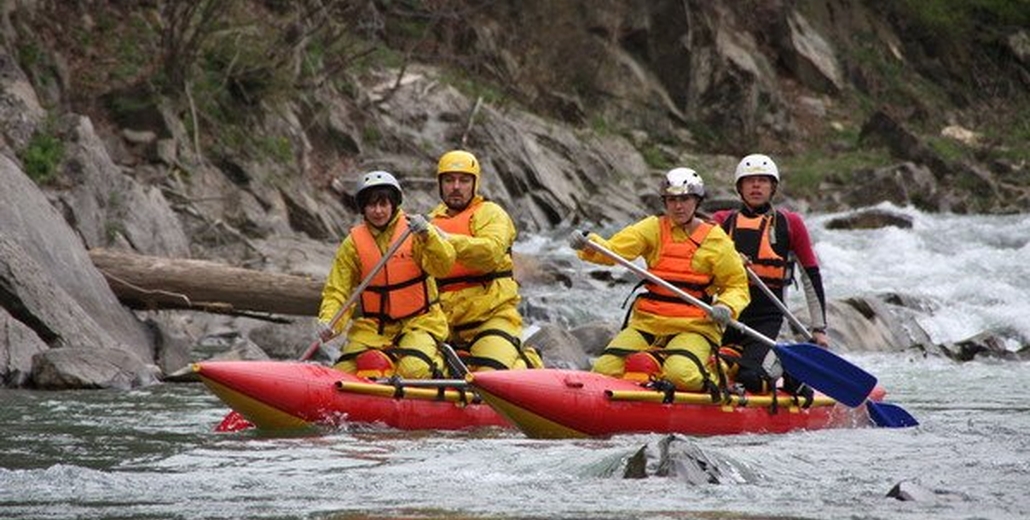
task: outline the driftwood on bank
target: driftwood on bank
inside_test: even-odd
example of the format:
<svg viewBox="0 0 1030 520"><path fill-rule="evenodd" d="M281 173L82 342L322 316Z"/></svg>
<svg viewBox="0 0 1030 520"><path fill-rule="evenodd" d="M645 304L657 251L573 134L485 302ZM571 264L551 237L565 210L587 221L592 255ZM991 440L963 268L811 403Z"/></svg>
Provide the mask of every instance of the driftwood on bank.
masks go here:
<svg viewBox="0 0 1030 520"><path fill-rule="evenodd" d="M121 302L130 308L151 310L164 309L189 309L207 312L244 315L255 313L312 316L317 315L323 282L305 277L239 268L208 261L148 256L106 249L94 249L89 252L92 261L105 277L112 290Z"/></svg>

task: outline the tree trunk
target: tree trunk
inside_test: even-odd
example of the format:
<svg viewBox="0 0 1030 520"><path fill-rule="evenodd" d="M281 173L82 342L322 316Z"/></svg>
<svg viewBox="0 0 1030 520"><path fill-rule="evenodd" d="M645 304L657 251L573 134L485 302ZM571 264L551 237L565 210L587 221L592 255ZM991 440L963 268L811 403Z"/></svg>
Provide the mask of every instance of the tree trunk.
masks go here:
<svg viewBox="0 0 1030 520"><path fill-rule="evenodd" d="M114 293L123 304L133 309L192 309L201 311L244 315L248 312L312 316L317 315L323 282L305 277L239 268L208 261L155 257L104 249L93 249L88 252L94 265L102 272Z"/></svg>

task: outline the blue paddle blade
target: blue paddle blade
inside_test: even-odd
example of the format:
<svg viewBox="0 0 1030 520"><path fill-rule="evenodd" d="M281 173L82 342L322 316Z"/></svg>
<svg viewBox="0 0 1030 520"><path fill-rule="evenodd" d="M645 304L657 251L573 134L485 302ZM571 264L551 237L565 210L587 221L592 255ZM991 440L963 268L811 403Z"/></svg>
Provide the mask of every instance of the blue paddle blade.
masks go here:
<svg viewBox="0 0 1030 520"><path fill-rule="evenodd" d="M891 403L869 401L866 404L869 415L876 425L881 427L898 428L917 426L919 423L911 414L899 406Z"/></svg>
<svg viewBox="0 0 1030 520"><path fill-rule="evenodd" d="M816 345L807 343L780 344L773 347L785 371L797 379L842 403L853 408L862 404L871 393L877 381L873 375L826 349Z"/></svg>

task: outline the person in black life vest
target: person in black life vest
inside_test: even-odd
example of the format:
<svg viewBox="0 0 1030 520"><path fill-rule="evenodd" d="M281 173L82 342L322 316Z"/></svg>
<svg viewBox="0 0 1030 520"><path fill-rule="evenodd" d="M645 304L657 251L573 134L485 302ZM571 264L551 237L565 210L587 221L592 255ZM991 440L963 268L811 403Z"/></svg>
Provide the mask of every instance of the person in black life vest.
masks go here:
<svg viewBox="0 0 1030 520"><path fill-rule="evenodd" d="M742 203L739 209L718 211L711 218L723 227L733 240L747 267L752 270L779 299L783 302L785 287L792 281L795 262L800 266L799 272L809 312L813 342L824 347L829 346L826 330L825 296L817 258L813 250L807 227L797 213L773 206L772 199L779 185L780 175L777 165L767 155L753 154L743 158L735 170L735 184ZM749 391L763 393L772 390L781 370L768 346L730 327L723 337L723 345L735 345L741 348L736 381ZM742 323L775 340L780 332L784 316L774 301L752 282L750 286L751 301L739 318ZM785 373L784 388L795 393L810 395L811 390Z"/></svg>

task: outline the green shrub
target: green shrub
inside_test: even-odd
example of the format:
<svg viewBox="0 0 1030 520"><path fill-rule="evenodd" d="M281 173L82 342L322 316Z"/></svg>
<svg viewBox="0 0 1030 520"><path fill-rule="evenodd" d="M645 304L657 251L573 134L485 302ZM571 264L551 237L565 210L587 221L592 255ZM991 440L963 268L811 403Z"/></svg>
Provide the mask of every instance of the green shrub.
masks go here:
<svg viewBox="0 0 1030 520"><path fill-rule="evenodd" d="M52 179L57 172L57 168L64 157L64 145L59 139L48 132L38 130L33 136L28 145L20 155L25 173L38 184L45 183Z"/></svg>

